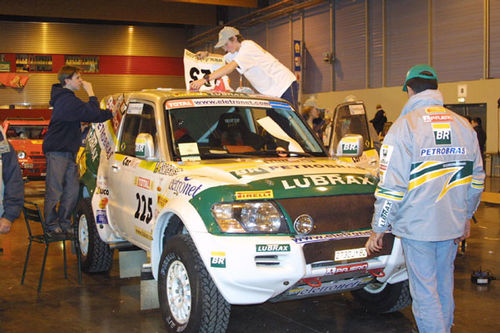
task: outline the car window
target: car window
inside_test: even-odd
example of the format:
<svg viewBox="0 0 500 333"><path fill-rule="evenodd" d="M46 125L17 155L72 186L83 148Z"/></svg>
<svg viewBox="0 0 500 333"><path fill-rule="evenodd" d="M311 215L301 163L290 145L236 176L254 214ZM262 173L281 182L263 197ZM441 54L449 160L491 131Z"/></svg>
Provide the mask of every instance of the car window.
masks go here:
<svg viewBox="0 0 500 333"><path fill-rule="evenodd" d="M277 150L292 155L302 154L320 156L324 155L323 149L308 128L291 108L272 108L218 106L214 107L195 107L166 110L166 118L170 124L170 134L173 147L174 159L182 159L187 155L195 155L202 159L224 158L228 154L240 154L262 156L277 156Z"/></svg>
<svg viewBox="0 0 500 333"><path fill-rule="evenodd" d="M25 139L38 140L43 138L47 130L47 126L43 125L10 125L7 129L6 134L7 138L15 140L20 139Z"/></svg>
<svg viewBox="0 0 500 333"><path fill-rule="evenodd" d="M140 133L146 133L151 134L156 148L157 146L157 140L156 135L157 133L154 115L154 109L151 105L145 104L143 106L142 112L138 113L127 113L123 121L121 135L119 143L118 152L122 154L135 157L135 140Z"/></svg>
<svg viewBox="0 0 500 333"><path fill-rule="evenodd" d="M358 134L363 137L364 147L365 150L373 148L370 138L366 116L364 112L364 108L360 103L355 105L342 105L335 110L333 126L332 127L333 131L332 144L333 147L337 147L340 140L347 134Z"/></svg>

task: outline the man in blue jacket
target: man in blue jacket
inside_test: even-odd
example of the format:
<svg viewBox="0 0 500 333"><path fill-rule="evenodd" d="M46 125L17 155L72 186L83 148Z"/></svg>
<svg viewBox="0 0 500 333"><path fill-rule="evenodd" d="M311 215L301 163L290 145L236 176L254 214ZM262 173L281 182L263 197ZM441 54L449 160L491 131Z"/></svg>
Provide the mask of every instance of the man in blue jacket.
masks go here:
<svg viewBox="0 0 500 333"><path fill-rule="evenodd" d="M13 222L20 214L22 208L24 197L24 187L21 170L17 159L16 152L7 140L0 125L0 128L0 205L0 234L5 234L9 232Z"/></svg>
<svg viewBox="0 0 500 333"><path fill-rule="evenodd" d="M43 144L43 149L47 162L45 205L45 227L50 236L55 236L66 233L71 233L71 214L76 204L79 186L78 181L78 168L76 162L76 157L81 141L81 135L80 122L103 122L114 117L110 110L101 110L97 98L94 94L91 83L83 81L78 68L71 66L63 66L58 73L59 84L54 84L52 87L50 104L53 108L51 119ZM84 102L77 97L73 91L79 90L82 86L89 96L89 102ZM59 210L56 209L59 201Z"/></svg>

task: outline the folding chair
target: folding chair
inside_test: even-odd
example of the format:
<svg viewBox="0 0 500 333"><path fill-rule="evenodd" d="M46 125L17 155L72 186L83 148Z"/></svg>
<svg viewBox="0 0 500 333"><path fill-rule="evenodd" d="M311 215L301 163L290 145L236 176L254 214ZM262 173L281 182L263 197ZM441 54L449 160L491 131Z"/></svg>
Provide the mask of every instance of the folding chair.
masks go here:
<svg viewBox="0 0 500 333"><path fill-rule="evenodd" d="M28 237L29 243L28 247L21 281L21 285L24 283L25 275L28 263L32 242L40 243L45 245L45 249L39 281L38 288L38 294L41 290L44 271L49 245L51 243L58 242L62 242L63 246L64 275L67 280L66 248L65 241L73 241L76 248L76 252L78 265L78 281L81 285L80 250L76 236L64 235L60 235L52 237L49 237L46 232L42 215L40 208L36 203L25 201L23 207L23 212L28 232ZM43 233L34 235L31 230L30 223L40 223Z"/></svg>

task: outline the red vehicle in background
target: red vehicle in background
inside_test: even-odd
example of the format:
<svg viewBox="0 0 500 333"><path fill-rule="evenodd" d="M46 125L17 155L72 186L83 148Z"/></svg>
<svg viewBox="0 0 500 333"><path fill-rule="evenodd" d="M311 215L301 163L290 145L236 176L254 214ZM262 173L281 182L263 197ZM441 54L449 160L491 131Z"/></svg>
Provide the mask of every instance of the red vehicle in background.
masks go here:
<svg viewBox="0 0 500 333"><path fill-rule="evenodd" d="M17 152L17 156L22 170L23 178L42 177L46 176L46 161L42 150L43 138L47 130L50 120L32 119L6 119L3 123L3 128L7 138Z"/></svg>

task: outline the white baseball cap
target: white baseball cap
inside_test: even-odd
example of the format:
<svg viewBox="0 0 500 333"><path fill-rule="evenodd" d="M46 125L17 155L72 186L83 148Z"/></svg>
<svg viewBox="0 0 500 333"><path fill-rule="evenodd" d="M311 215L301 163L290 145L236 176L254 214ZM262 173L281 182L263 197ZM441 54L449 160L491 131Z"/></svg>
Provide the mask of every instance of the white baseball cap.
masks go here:
<svg viewBox="0 0 500 333"><path fill-rule="evenodd" d="M239 30L235 28L228 26L227 26L220 30L219 35L219 39L216 45L215 44L215 48L219 48L224 46L228 40L232 37L240 34Z"/></svg>

